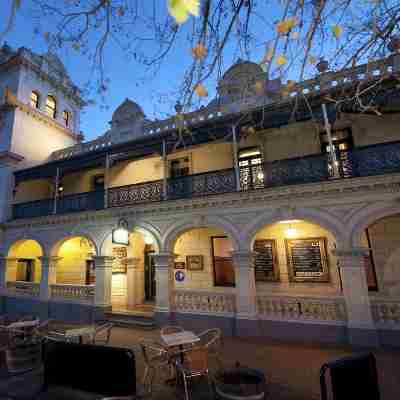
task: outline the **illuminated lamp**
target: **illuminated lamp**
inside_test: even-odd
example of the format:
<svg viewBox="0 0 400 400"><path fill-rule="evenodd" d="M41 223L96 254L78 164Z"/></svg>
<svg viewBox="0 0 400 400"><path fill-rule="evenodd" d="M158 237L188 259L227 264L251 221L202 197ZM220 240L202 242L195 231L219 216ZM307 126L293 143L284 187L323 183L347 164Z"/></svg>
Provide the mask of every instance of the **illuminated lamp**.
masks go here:
<svg viewBox="0 0 400 400"><path fill-rule="evenodd" d="M118 226L117 228L112 230L112 243L115 244L123 245L128 246L129 244L129 239L128 222L124 219L120 219L118 222Z"/></svg>
<svg viewBox="0 0 400 400"><path fill-rule="evenodd" d="M145 236L144 240L145 244L149 245L153 244L154 240L152 236L148 235L145 235Z"/></svg>

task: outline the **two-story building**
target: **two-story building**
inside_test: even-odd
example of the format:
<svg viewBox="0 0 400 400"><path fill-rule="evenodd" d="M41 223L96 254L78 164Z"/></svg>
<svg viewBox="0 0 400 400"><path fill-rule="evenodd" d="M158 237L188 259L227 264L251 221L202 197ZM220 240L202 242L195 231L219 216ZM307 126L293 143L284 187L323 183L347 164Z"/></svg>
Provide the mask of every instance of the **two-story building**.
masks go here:
<svg viewBox="0 0 400 400"><path fill-rule="evenodd" d="M0 86L3 92L0 133L3 149L1 158L2 216L0 283L3 312L35 313L47 318L90 320L115 314L151 314L159 322L174 321L195 327L220 325L226 333L311 341L366 344L398 344L400 324L400 212L399 191L400 187L399 96L399 55L393 55L380 61L337 72L324 72L311 79L283 89L279 81L266 81L259 65L240 60L225 73L217 87L218 96L209 105L185 114L177 103L175 116L162 121L150 121L140 106L127 98L113 113L109 131L91 142L79 141L79 110L84 104L77 89L71 83L60 61L51 55L37 56L25 49L3 49L0 57ZM377 112L362 112L353 103L344 103L339 114L328 97L348 97L376 82L374 88L365 91L361 101L374 101ZM326 119L322 106L326 102Z"/></svg>

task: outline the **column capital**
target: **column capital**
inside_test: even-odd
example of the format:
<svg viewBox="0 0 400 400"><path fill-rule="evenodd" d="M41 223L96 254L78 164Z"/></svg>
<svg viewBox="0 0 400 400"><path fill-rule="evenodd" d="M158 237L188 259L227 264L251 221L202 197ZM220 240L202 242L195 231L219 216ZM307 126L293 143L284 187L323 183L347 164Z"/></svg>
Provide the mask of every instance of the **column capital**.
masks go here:
<svg viewBox="0 0 400 400"><path fill-rule="evenodd" d="M252 251L245 251L241 250L243 251L235 251L231 252L232 258L235 265L236 266L240 268L253 268L254 266L254 260L256 253Z"/></svg>
<svg viewBox="0 0 400 400"><path fill-rule="evenodd" d="M116 257L110 256L93 256L93 259L95 264L95 268L112 268L112 264L115 258Z"/></svg>
<svg viewBox="0 0 400 400"><path fill-rule="evenodd" d="M61 260L62 258L63 257L53 256L39 256L38 259L43 263L54 264Z"/></svg>
<svg viewBox="0 0 400 400"><path fill-rule="evenodd" d="M127 269L137 269L140 265L141 258L127 258L126 261Z"/></svg>
<svg viewBox="0 0 400 400"><path fill-rule="evenodd" d="M170 265L173 261L178 255L173 253L167 252L163 252L165 253L160 253L152 255L152 257L155 263L155 267L159 269L163 268L167 268L166 269L170 267Z"/></svg>

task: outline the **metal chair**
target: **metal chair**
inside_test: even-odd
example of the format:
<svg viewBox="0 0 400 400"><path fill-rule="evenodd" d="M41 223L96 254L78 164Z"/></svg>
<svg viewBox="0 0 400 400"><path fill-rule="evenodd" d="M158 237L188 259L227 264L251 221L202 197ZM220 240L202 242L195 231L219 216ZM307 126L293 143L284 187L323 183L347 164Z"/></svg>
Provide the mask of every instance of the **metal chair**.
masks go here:
<svg viewBox="0 0 400 400"><path fill-rule="evenodd" d="M95 331L92 341L93 344L97 344L108 345L110 340L111 335L111 331L115 324L108 322L97 325Z"/></svg>
<svg viewBox="0 0 400 400"><path fill-rule="evenodd" d="M335 400L360 399L367 400L380 400L380 395L375 358L372 353L363 354L344 358L322 365L320 372L321 399L326 400L330 399ZM330 372L329 376L330 380L329 385L326 384L326 371ZM330 395L328 398L328 391Z"/></svg>
<svg viewBox="0 0 400 400"><path fill-rule="evenodd" d="M177 333L183 332L184 330L182 327L173 325L169 325L162 328L161 327L160 333L161 335L165 335Z"/></svg>
<svg viewBox="0 0 400 400"><path fill-rule="evenodd" d="M145 370L143 378L143 385L145 389L148 393L152 393L152 388L153 382L160 368L169 367L169 360L168 353L164 347L159 343L153 340L143 339L138 342L141 348L145 363Z"/></svg>
<svg viewBox="0 0 400 400"><path fill-rule="evenodd" d="M209 359L214 359L217 363L219 368L223 368L223 365L221 357L221 349L223 346L222 331L218 328L209 329L202 332L198 335L200 340L194 344L197 347L203 347L207 348L208 352Z"/></svg>
<svg viewBox="0 0 400 400"><path fill-rule="evenodd" d="M210 389L211 396L213 396L212 386L209 374L209 366L208 351L207 347L195 347L188 350L183 351L184 357L183 362L179 361L179 358L176 362L177 378L177 384L180 375L183 379L184 388L185 394L185 399L190 400L190 397L188 389L188 379L191 379L195 377L206 376L208 381L209 391Z"/></svg>

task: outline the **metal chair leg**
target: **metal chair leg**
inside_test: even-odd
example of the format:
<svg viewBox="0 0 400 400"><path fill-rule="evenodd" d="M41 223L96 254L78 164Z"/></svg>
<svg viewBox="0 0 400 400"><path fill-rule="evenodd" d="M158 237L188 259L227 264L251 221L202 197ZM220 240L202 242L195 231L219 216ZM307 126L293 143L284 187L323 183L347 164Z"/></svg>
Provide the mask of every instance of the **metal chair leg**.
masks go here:
<svg viewBox="0 0 400 400"><path fill-rule="evenodd" d="M190 400L187 384L187 381L186 376L183 372L182 376L183 375L184 384L185 396L185 400Z"/></svg>

